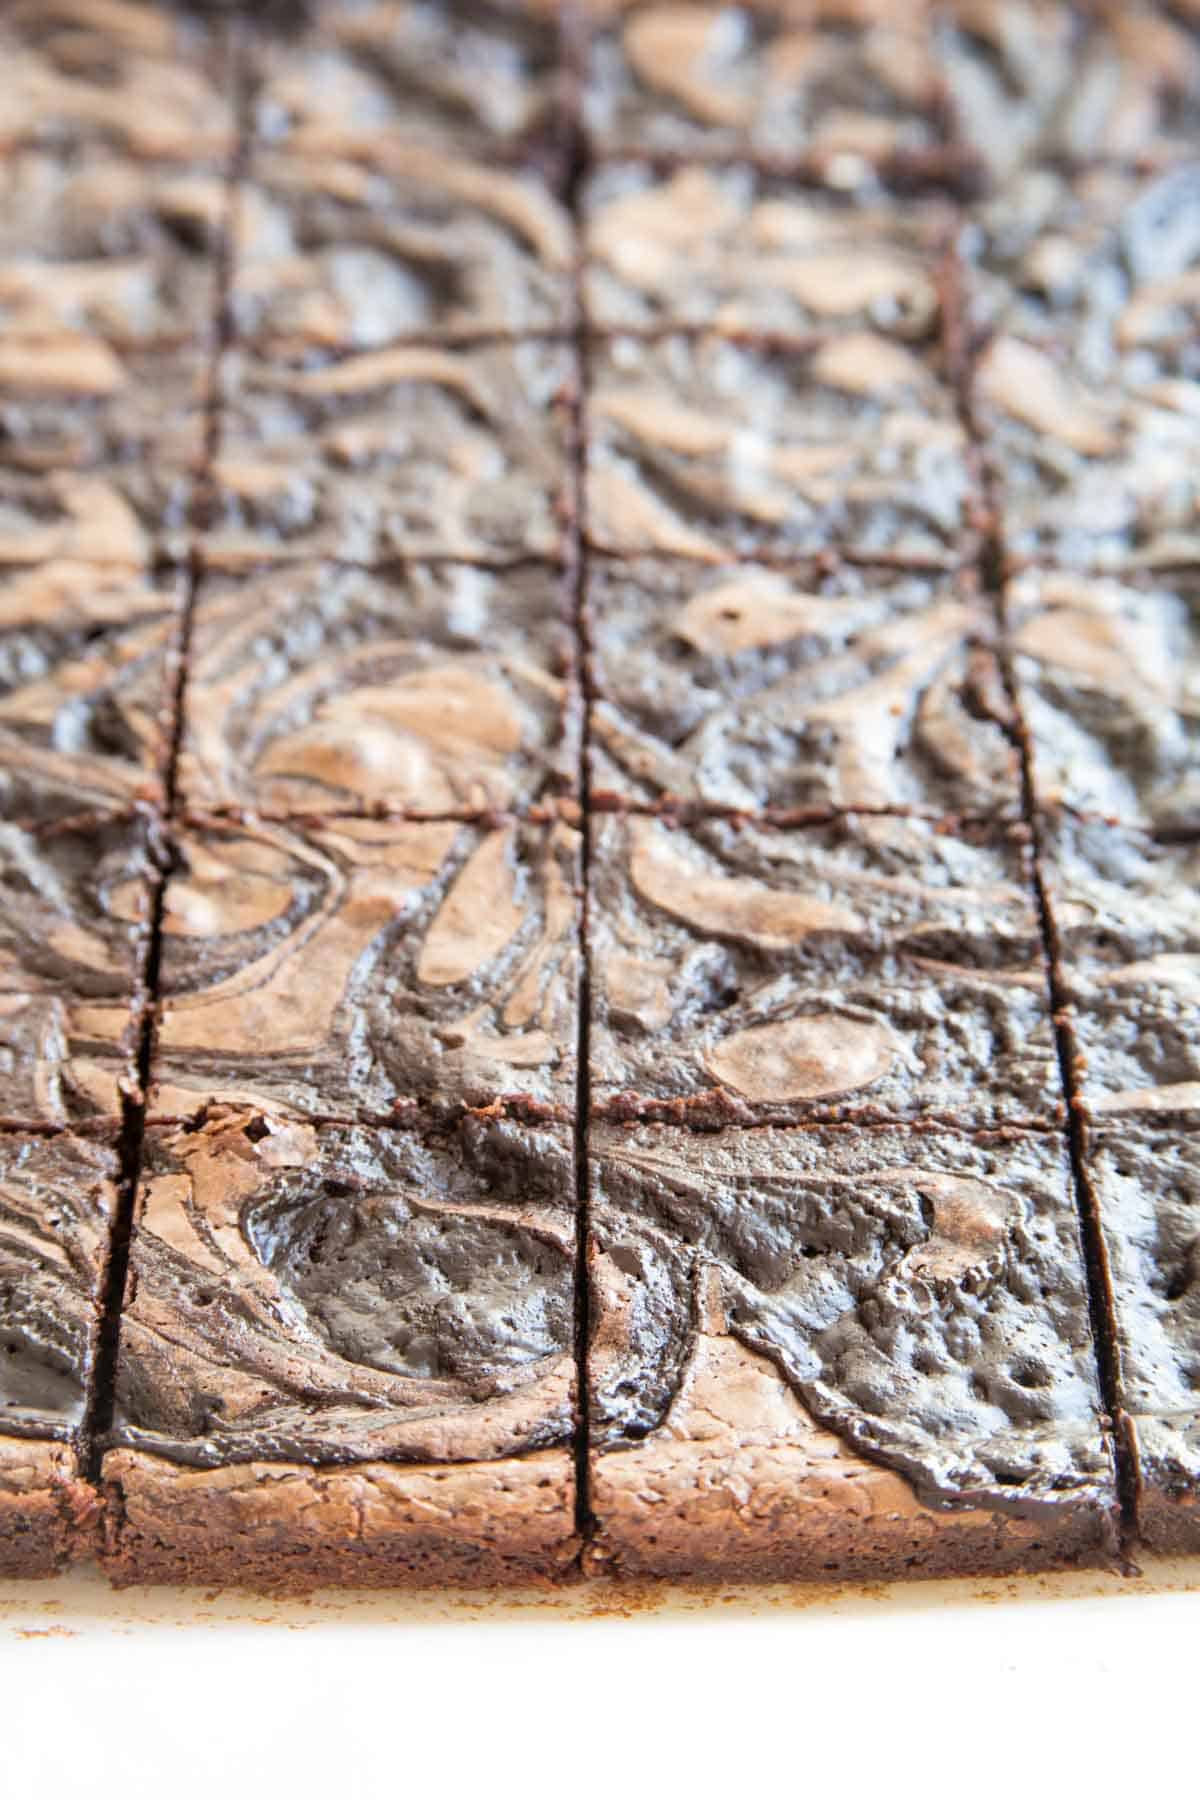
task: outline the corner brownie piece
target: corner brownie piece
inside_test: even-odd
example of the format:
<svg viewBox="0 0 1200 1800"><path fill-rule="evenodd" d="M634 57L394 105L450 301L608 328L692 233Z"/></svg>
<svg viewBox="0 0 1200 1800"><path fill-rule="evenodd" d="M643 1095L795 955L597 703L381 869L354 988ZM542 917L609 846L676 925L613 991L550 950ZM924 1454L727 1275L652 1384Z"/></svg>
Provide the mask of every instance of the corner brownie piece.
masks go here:
<svg viewBox="0 0 1200 1800"><path fill-rule="evenodd" d="M1059 1133L966 1134L888 1129L728 1129L719 1133L593 1126L590 1143L592 1195L592 1503L597 1519L594 1562L620 1571L739 1579L960 1574L1104 1560L1115 1545L1117 1508L1110 1452L1102 1428L1084 1274L1066 1147Z"/></svg>
<svg viewBox="0 0 1200 1800"><path fill-rule="evenodd" d="M161 1012L151 1104L162 1113L191 1113L207 1099L225 1099L322 1117L385 1117L415 1098L449 1110L505 1098L571 1110L574 1101L578 978L578 834L564 825L422 823L344 818L290 825L190 823L176 833L174 868L165 895Z"/></svg>
<svg viewBox="0 0 1200 1800"><path fill-rule="evenodd" d="M1087 1174L1098 1205L1112 1269L1123 1398L1132 1418L1138 1457L1137 1524L1147 1547L1172 1555L1200 1550L1200 1247L1200 1146L1194 1123L1171 1125L1148 1114L1103 1123L1088 1139Z"/></svg>
<svg viewBox="0 0 1200 1800"><path fill-rule="evenodd" d="M592 350L588 403L587 530L592 545L612 553L671 553L716 562L733 556L780 555L832 550L882 562L955 566L967 558L966 512L970 492L969 451L953 393L929 357L873 333L842 333L813 346L774 351L710 337L669 337L651 343L620 336Z"/></svg>
<svg viewBox="0 0 1200 1800"><path fill-rule="evenodd" d="M29 143L87 154L104 145L139 155L188 161L232 154L236 136L234 99L225 57L225 28L215 16L205 20L199 8L168 0L7 0L0 22L0 57L6 74L0 99L0 146Z"/></svg>
<svg viewBox="0 0 1200 1800"><path fill-rule="evenodd" d="M98 1501L80 1477L76 1439L92 1374L98 1324L98 1304L116 1198L118 1162L113 1142L61 1133L42 1137L0 1133L0 1436L0 1576L50 1575L92 1550Z"/></svg>
<svg viewBox="0 0 1200 1800"><path fill-rule="evenodd" d="M239 336L296 352L312 348L364 350L407 338L444 338L492 332L525 333L565 328L570 322L572 262L571 220L537 171L510 169L402 141L375 148L369 164L333 154L304 156L272 151L259 154L239 195L228 305Z"/></svg>
<svg viewBox="0 0 1200 1800"><path fill-rule="evenodd" d="M645 4L609 8L593 3L590 53L583 94L583 117L590 139L600 149L725 157L750 153L786 162L802 160L840 187L868 184L880 169L922 156L940 143L939 85L932 61L923 5L882 5L853 0L820 0L816 5L673 5L651 0Z"/></svg>
<svg viewBox="0 0 1200 1800"><path fill-rule="evenodd" d="M229 567L295 555L371 563L402 556L497 560L563 554L570 485L568 450L575 359L566 347L532 341L467 349L410 345L346 356L288 360L234 351L222 361L222 443L213 469L214 511L200 549L207 563Z"/></svg>
<svg viewBox="0 0 1200 1800"><path fill-rule="evenodd" d="M918 341L935 333L939 315L938 260L949 238L949 210L934 203L851 200L757 173L749 165L663 170L644 162L601 164L583 185L584 308L589 323L598 328L688 326L743 333L766 332L806 337L836 329L868 330Z"/></svg>
<svg viewBox="0 0 1200 1800"><path fill-rule="evenodd" d="M120 1112L122 1090L134 1087L136 1038L142 1002L141 974L149 925L151 872L147 827L136 816L77 817L33 823L0 823L0 1067L5 1079L0 1115L11 1120L66 1125L97 1116L113 1118Z"/></svg>
<svg viewBox="0 0 1200 1800"><path fill-rule="evenodd" d="M1194 1118L1200 1110L1200 1036L1197 1032L1197 1006L1200 1001L1200 845L1161 839L1100 820L1082 820L1063 812L1048 815L1042 826L1042 871L1059 949L1060 972L1078 1050L1077 1077L1086 1113L1095 1119L1169 1115Z"/></svg>
<svg viewBox="0 0 1200 1800"><path fill-rule="evenodd" d="M1196 833L1200 822L1200 576L1187 572L1128 582L1030 570L1009 586L1007 605L1018 697L1032 747L1034 787L1039 801L1108 816L1150 831Z"/></svg>
<svg viewBox="0 0 1200 1800"><path fill-rule="evenodd" d="M254 122L260 141L299 149L377 152L381 145L415 143L495 157L520 154L541 143L551 152L559 130L560 49L558 7L548 0L419 0L402 6L380 5L371 0L344 0L341 5L320 8L308 30L294 34L264 34L250 46L255 89Z"/></svg>
<svg viewBox="0 0 1200 1800"><path fill-rule="evenodd" d="M529 807L575 791L578 774L578 713L568 595L562 571L528 564L501 571L451 564L410 564L381 573L297 562L239 578L208 578L195 606L177 788L186 807L239 807L268 814L309 814L373 808L434 815Z"/></svg>
<svg viewBox="0 0 1200 1800"><path fill-rule="evenodd" d="M967 578L853 567L776 570L749 563L712 569L692 560L592 560L586 578L595 701L591 713L592 789L644 804L671 794L689 802L750 810L802 808L910 808L942 816L958 812L1015 816L1019 810L1019 769L999 665L990 646L990 613Z"/></svg>
<svg viewBox="0 0 1200 1800"><path fill-rule="evenodd" d="M597 819L593 824L588 911L589 960L592 973L591 1093L599 1113L794 1119L865 1114L893 1118L935 1116L977 1125L1055 1117L1060 1084L1029 871L1020 833L949 832L917 820L852 815L796 830L714 821L685 828L642 817Z"/></svg>
<svg viewBox="0 0 1200 1800"><path fill-rule="evenodd" d="M119 1348L116 1426L103 1471L109 1508L103 1564L117 1580L195 1580L300 1590L321 1581L380 1586L415 1579L476 1583L563 1574L574 1551L572 1436L574 1416L574 1169L569 1130L470 1117L449 1132L376 1132L302 1124L251 1111L221 1109L192 1127L149 1129Z"/></svg>

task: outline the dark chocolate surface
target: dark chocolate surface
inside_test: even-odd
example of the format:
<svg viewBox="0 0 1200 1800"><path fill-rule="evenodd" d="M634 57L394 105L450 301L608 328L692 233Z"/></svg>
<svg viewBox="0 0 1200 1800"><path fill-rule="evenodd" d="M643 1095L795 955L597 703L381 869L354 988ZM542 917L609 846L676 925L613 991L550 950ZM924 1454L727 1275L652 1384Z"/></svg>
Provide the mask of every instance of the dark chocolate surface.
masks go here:
<svg viewBox="0 0 1200 1800"><path fill-rule="evenodd" d="M573 1350L574 1180L569 1131L471 1118L444 1136L320 1127L227 1108L188 1129L152 1128L148 1134L118 1372L117 1441L197 1464L286 1455L324 1463L378 1457L427 1462L483 1461L569 1441L572 1426Z"/></svg>
<svg viewBox="0 0 1200 1800"><path fill-rule="evenodd" d="M379 573L299 563L205 583L195 612L178 786L186 805L203 808L234 806L277 815L377 808L432 814L518 808L573 792L578 781L578 708L566 585L560 571L529 565L501 571L451 564L400 567Z"/></svg>
<svg viewBox="0 0 1200 1800"><path fill-rule="evenodd" d="M56 1436L80 1425L95 1348L99 1296L116 1202L118 1163L113 1145L63 1134L42 1138L0 1134L0 1426L6 1434Z"/></svg>
<svg viewBox="0 0 1200 1800"><path fill-rule="evenodd" d="M936 1114L960 1123L1052 1118L1058 1097L1058 1072L1029 873L1019 839L1001 833L952 836L915 820L862 816L794 830L714 822L685 829L645 818L598 820L593 824L588 923L592 975L591 1082L593 1100L600 1109L668 1111L674 1101L714 1110L713 1089L725 1090L740 1117L798 1118L864 1110L895 1118Z"/></svg>
<svg viewBox="0 0 1200 1800"><path fill-rule="evenodd" d="M658 1428L680 1374L694 1326L694 1288L715 1278L730 1333L780 1367L815 1416L856 1447L905 1474L928 1502L968 1498L1007 1508L1067 1506L1110 1482L1109 1457L1102 1440L1078 1228L1064 1143L1058 1134L985 1137L888 1130L731 1130L717 1135L644 1127L593 1127L591 1145L596 1297L593 1345L593 1440L599 1448L642 1440Z"/></svg>
<svg viewBox="0 0 1200 1800"><path fill-rule="evenodd" d="M908 808L940 816L959 812L1014 815L1019 809L1018 764L998 662L990 648L991 614L969 583L954 578L874 570L769 569L750 564L710 569L692 560L595 560L589 568L587 590L595 694L591 723L593 786L631 801L654 803L669 793L706 806L742 808Z"/></svg>
<svg viewBox="0 0 1200 1800"><path fill-rule="evenodd" d="M395 1104L421 1098L442 1106L483 1105L502 1095L573 1106L577 1034L578 834L568 826L468 825L342 818L316 826L190 824L177 834L174 871L166 887L162 968L163 999L152 1104L159 1112L192 1112L209 1097L321 1116L387 1116Z"/></svg>

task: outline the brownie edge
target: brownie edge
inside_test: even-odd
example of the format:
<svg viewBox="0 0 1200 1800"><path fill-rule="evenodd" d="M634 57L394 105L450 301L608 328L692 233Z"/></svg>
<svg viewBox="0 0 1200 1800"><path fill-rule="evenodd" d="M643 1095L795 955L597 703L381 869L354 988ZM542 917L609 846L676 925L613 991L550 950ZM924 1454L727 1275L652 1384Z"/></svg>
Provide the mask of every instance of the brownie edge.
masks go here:
<svg viewBox="0 0 1200 1800"><path fill-rule="evenodd" d="M420 1585L465 1587L552 1583L569 1577L576 1565L573 1460L567 1450L546 1450L487 1464L397 1465L376 1462L348 1466L250 1462L208 1470L184 1468L143 1452L117 1449L104 1458L103 1484L107 1505L100 1564L114 1585L177 1583L299 1594L321 1585L368 1588Z"/></svg>
<svg viewBox="0 0 1200 1800"><path fill-rule="evenodd" d="M67 1444L8 1436L0 1437L0 1577L51 1577L69 1564L86 1558L93 1550L101 1508L95 1491L81 1480L75 1451Z"/></svg>

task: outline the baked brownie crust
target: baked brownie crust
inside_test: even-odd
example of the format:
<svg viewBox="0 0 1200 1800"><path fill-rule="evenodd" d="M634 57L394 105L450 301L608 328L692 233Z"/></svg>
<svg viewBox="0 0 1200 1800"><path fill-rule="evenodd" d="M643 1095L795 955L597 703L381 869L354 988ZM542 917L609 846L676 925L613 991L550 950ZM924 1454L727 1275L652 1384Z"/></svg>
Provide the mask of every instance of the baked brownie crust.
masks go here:
<svg viewBox="0 0 1200 1800"><path fill-rule="evenodd" d="M102 1504L94 1488L80 1478L76 1452L70 1445L0 1436L0 1577L36 1578L56 1575L71 1563L91 1556L97 1545Z"/></svg>
<svg viewBox="0 0 1200 1800"><path fill-rule="evenodd" d="M214 1470L184 1469L147 1454L118 1450L104 1458L105 1535L99 1562L114 1583L186 1583L299 1593L323 1584L363 1588L408 1585L493 1586L567 1579L576 1561L573 1460L568 1452L551 1450L480 1464L404 1465L368 1462L349 1468L268 1462L237 1464Z"/></svg>

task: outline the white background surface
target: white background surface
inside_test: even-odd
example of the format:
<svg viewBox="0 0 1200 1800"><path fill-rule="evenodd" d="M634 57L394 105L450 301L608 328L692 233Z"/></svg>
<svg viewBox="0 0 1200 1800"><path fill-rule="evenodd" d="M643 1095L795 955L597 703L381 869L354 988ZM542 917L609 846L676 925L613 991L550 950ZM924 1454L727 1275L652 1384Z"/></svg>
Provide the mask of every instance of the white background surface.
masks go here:
<svg viewBox="0 0 1200 1800"><path fill-rule="evenodd" d="M717 1590L708 1594L592 1588L559 1596L321 1595L302 1603L164 1589L115 1595L91 1572L46 1584L0 1584L0 1791L5 1799L228 1800L230 1796L474 1796L487 1800L518 1796L730 1796L908 1794L1072 1800L1075 1795L1190 1796L1199 1788L1200 1561L1146 1565L1138 1580L1108 1574L868 1589Z"/></svg>

